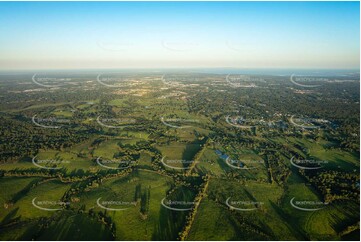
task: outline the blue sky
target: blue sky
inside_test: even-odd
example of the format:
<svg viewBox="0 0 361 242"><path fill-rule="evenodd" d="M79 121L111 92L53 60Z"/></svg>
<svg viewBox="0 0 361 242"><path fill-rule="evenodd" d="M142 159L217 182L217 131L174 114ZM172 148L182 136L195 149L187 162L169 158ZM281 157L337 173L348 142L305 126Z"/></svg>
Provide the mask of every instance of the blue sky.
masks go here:
<svg viewBox="0 0 361 242"><path fill-rule="evenodd" d="M27 69L128 68L227 67L238 68L359 68L360 58L360 24L359 2L12 2L0 2L0 69Z"/></svg>

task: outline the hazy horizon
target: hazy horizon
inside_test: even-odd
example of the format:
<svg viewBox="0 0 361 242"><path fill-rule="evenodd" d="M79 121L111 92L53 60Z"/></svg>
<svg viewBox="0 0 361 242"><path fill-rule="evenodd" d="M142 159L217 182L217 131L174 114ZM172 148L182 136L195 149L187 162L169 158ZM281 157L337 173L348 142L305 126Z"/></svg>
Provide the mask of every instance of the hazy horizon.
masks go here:
<svg viewBox="0 0 361 242"><path fill-rule="evenodd" d="M35 69L81 69L156 68L275 68L326 69L359 69L360 57L359 2L0 2L0 30L5 34L0 37L0 65L2 70Z"/></svg>

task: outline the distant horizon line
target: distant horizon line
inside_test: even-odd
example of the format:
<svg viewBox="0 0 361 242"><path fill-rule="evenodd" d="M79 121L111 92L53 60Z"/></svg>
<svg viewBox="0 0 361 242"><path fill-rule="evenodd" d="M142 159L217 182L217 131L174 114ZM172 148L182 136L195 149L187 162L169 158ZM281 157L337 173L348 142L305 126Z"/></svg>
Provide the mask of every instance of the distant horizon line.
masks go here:
<svg viewBox="0 0 361 242"><path fill-rule="evenodd" d="M8 69L10 68L4 69L0 68L0 72L10 71L8 72L17 71L88 71L111 70L227 70L225 69L232 70L307 70L318 71L316 70L325 71L360 71L360 68L336 68L328 67L330 68L307 67L308 68L302 67L125 67L115 68L110 68L24 68Z"/></svg>

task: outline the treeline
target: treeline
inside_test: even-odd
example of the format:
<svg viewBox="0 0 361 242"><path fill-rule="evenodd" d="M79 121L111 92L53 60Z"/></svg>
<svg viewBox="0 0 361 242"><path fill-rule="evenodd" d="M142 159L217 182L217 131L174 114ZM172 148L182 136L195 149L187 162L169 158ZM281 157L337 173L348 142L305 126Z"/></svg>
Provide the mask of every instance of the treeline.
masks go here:
<svg viewBox="0 0 361 242"><path fill-rule="evenodd" d="M337 200L349 199L359 201L360 197L360 177L358 173L350 173L348 172L331 170L325 171L306 170L300 169L300 173L321 193L323 197L325 202L331 202Z"/></svg>
<svg viewBox="0 0 361 242"><path fill-rule="evenodd" d="M31 121L31 118L26 118L22 116L10 117L1 116L0 121L2 124L0 127L0 152L1 162L5 162L21 158L25 156L35 156L39 149L52 149L61 150L70 147L83 141L89 138L89 135L97 133L97 130L91 130L81 129L75 130L67 128L48 129L35 126Z"/></svg>

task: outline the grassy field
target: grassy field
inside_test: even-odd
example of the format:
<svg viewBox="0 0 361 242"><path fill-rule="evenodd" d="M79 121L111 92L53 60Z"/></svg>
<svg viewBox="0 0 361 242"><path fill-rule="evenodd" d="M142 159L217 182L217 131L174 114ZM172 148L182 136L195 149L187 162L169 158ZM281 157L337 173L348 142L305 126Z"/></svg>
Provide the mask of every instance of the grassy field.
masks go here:
<svg viewBox="0 0 361 242"><path fill-rule="evenodd" d="M5 241L10 241L29 240L33 240L35 236L34 237L34 233L38 230L38 225L36 220L25 223L24 223L6 228L2 228L0 231L0 240Z"/></svg>
<svg viewBox="0 0 361 242"><path fill-rule="evenodd" d="M92 160L87 157L80 157L79 158L80 154L84 154L86 153L81 153L85 151L81 151L80 153L61 151L63 152L61 152L54 150L48 150L44 151L40 151L37 156L35 160L38 164L39 161L46 160L56 160L60 163L55 166L67 169L68 173L74 170L83 169L84 171L89 170L91 170L92 165L91 161ZM51 163L47 164L42 164L41 162L41 166L50 167L51 167Z"/></svg>
<svg viewBox="0 0 361 242"><path fill-rule="evenodd" d="M359 213L355 212L358 207L358 205L350 201L337 202L334 204L329 204L314 206L300 206L307 208L323 208L316 211L301 211L291 206L290 202L293 197L297 201L322 201L312 187L306 185L302 179L297 175L293 173L288 180L288 191L281 204L284 216L296 227L300 228L303 232L304 236L311 240L332 240L338 238L338 233L340 232L348 226L356 223L359 219Z"/></svg>
<svg viewBox="0 0 361 242"><path fill-rule="evenodd" d="M45 202L58 203L61 199L66 191L70 188L70 185L64 184L57 181L51 181L39 185L31 190L24 196L20 198L18 202L14 204L14 208L18 208L17 212L13 216L13 217L17 216L21 216L21 219L36 219L42 217L47 217L52 215L55 211L46 211L36 208L33 204L33 200L36 199L35 202L38 206L51 209L61 209L61 206L58 204L51 204L39 205L38 202Z"/></svg>
<svg viewBox="0 0 361 242"><path fill-rule="evenodd" d="M234 172L239 173L243 177L254 180L267 180L267 172L264 163L263 159L256 154L251 150L244 149L240 148L239 149L231 147L219 147L217 146L212 149L208 146L202 154L196 167L197 171L200 171L205 174L209 174L220 177L224 177L227 173ZM243 163L245 169L238 169L231 166L232 165L231 161L232 160ZM217 155L216 150L221 151L223 155L229 156L231 160L227 162L225 158L222 158ZM233 165L236 166L236 164Z"/></svg>
<svg viewBox="0 0 361 242"><path fill-rule="evenodd" d="M86 214L80 214L70 211L64 211L60 212L55 212L51 217L51 221L46 227L39 227L39 220L33 220L11 226L0 231L0 240L41 240L45 241L50 240L86 240L90 241L97 240L112 240L113 238L110 231L106 226L96 219L91 217Z"/></svg>
<svg viewBox="0 0 361 242"><path fill-rule="evenodd" d="M351 171L359 169L360 165L359 156L358 154L351 153L343 150L326 148L327 147L331 147L334 145L330 142L322 140L317 142L305 138L299 139L290 137L286 140L282 138L273 139L274 141L286 143L288 147L298 152L302 152L306 155L313 157L314 160L327 161L327 162L323 164L324 167L330 169L341 169L345 171ZM301 151L294 147L295 143L306 149Z"/></svg>
<svg viewBox="0 0 361 242"><path fill-rule="evenodd" d="M234 240L238 239L239 227L235 223L235 222L228 211L226 211L215 202L207 198L202 200L195 220L193 224L188 237L187 236L187 240L197 240L195 241L204 240ZM212 233L208 232L212 230Z"/></svg>
<svg viewBox="0 0 361 242"><path fill-rule="evenodd" d="M186 168L194 162L194 157L197 152L201 149L201 145L196 143L187 143L189 144L173 142L168 145L164 146L156 146L157 149L161 151L162 155L164 158L164 163L170 166L180 168ZM172 168L166 167L166 169L171 169L172 171ZM173 161L177 161L178 162L173 162Z"/></svg>
<svg viewBox="0 0 361 242"><path fill-rule="evenodd" d="M199 161L196 166L195 170L201 172L205 174L210 174L213 176L224 176L226 173L227 169L228 169L226 164L219 157L215 152L214 150L209 148L205 148L204 152L203 152L201 158L200 156Z"/></svg>
<svg viewBox="0 0 361 242"><path fill-rule="evenodd" d="M161 215L161 201L166 195L166 191L169 190L173 180L169 178L150 171L137 171L126 177L117 179L111 179L104 182L101 187L92 190L83 194L79 198L81 201L73 206L79 207L84 204L88 210L91 208L97 211L105 211L112 219L116 226L116 235L118 240L150 240L153 236L157 236L156 228L159 226L161 220L164 219ZM148 211L144 214L140 213L141 205L139 199L135 199L135 191L140 185L140 193L145 193L149 192L150 194ZM126 208L126 210L116 211L107 211L97 206L97 201L100 197L102 201L123 201L122 206L114 206L110 208ZM131 202L136 202L136 206Z"/></svg>
<svg viewBox="0 0 361 242"><path fill-rule="evenodd" d="M212 179L207 192L208 197L203 200L188 238L190 240L266 240L282 238L296 239L296 238L274 209L275 205L282 196L282 189L275 185L253 182L248 182L244 185L222 179ZM237 208L248 209L252 208L254 210L244 210L240 211L231 209L226 202L229 197L232 202L245 202L240 205L232 205L232 203L228 203ZM226 230L226 233L208 233L208 228L212 228L218 231ZM254 204L246 204L252 202Z"/></svg>
<svg viewBox="0 0 361 242"><path fill-rule="evenodd" d="M119 139L112 139L114 140L109 140L101 142L98 147L94 149L93 156L96 157L101 157L109 159L112 159L115 154L119 151L119 147L118 142L122 141Z"/></svg>
<svg viewBox="0 0 361 242"><path fill-rule="evenodd" d="M184 232L188 232L186 240L197 240L273 241L358 239L359 205L355 196L359 179L355 173L360 169L359 154L349 152L353 146L345 139L345 147L336 142L344 142L331 136L338 130L310 131L293 128L272 126L280 121L280 126L287 115L276 105L264 106L268 99L268 92L277 90L270 86L260 88L238 89L223 86L225 75L207 77L207 89L194 89L191 83L200 83L193 78L187 81L181 76L178 86L156 80L150 83L140 82L138 76L121 88L107 88L98 84L79 96L74 103L69 103L63 97L61 102L55 103L56 95L50 104L41 104L37 98L21 104L15 116L4 119L10 128L2 133L12 140L9 147L5 138L1 144L11 149L2 153L5 157L0 166L0 220L0 240L153 240L160 241L181 239ZM328 204L294 206L293 201L323 202L326 184L332 184L333 174L322 173L322 184L314 183L301 170L290 164L290 157L298 154L312 160L328 161L319 171L344 171L336 174L346 179L327 195L336 201ZM74 125L58 132L45 129L12 126L12 118L18 122L23 119L29 124L34 113L38 113L38 118L53 117L72 120ZM236 116L236 112L248 119L267 120L257 124L257 129L233 127L226 122L226 115ZM66 174L54 173L45 169L53 166L50 162L41 164L41 160L56 160L59 164L52 168L66 168ZM29 141L20 155L15 154L17 142ZM122 168L132 166L123 173L111 168L119 168L117 161L127 162ZM32 135L12 137L17 128L26 134L28 130ZM54 135L63 140L37 143ZM33 165L31 154L36 154L36 159L44 168ZM262 103L257 101L259 89L262 95ZM69 198L68 207L59 204ZM284 95L292 89L287 88L278 94ZM106 125L98 124L100 115ZM21 102L20 98L12 103L12 107ZM68 134L71 145L65 144ZM199 198L201 202L199 206L194 205ZM115 128L108 125L120 126Z"/></svg>
<svg viewBox="0 0 361 242"><path fill-rule="evenodd" d="M1 179L0 180L0 186L1 190L0 197L0 202L1 206L0 209L0 223L4 223L10 219L12 218L9 215L6 219L5 216L12 212L16 211L18 208L16 203L22 196L23 191L25 191L34 183L41 180L40 178L14 178L6 177Z"/></svg>
<svg viewBox="0 0 361 242"><path fill-rule="evenodd" d="M37 240L56 240L60 241L73 240L86 240L90 241L97 240L112 240L111 232L106 226L96 219L91 217L86 214L78 214L73 212L67 211L63 211L65 212L58 213L48 227L39 232L39 237L38 235Z"/></svg>

